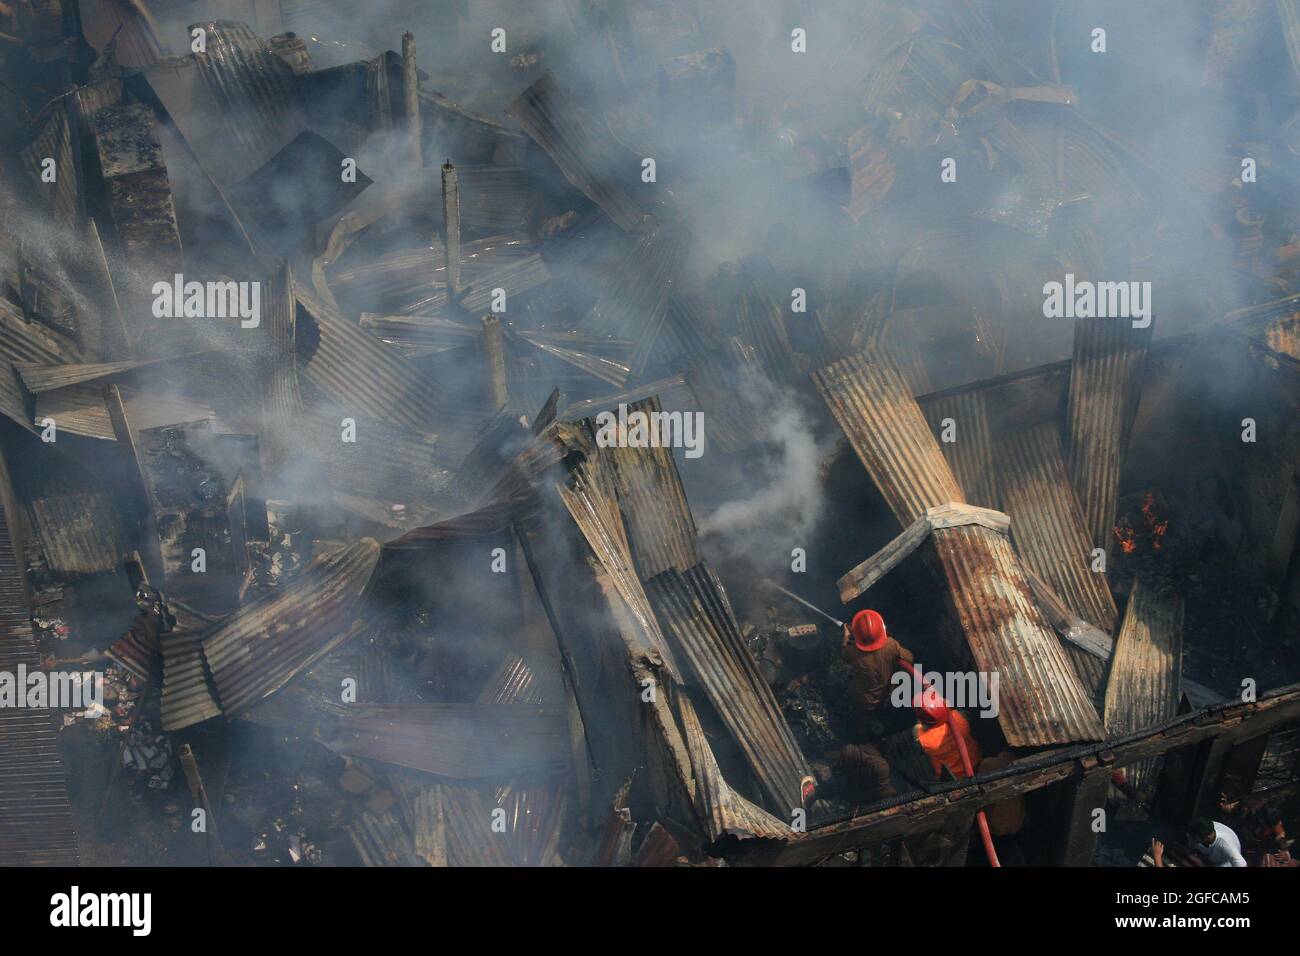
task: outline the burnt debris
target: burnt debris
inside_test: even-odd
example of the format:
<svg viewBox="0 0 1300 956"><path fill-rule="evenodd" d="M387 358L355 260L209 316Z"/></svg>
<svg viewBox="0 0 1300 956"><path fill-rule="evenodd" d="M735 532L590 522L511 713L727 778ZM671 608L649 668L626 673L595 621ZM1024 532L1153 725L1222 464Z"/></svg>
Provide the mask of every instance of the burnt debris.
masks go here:
<svg viewBox="0 0 1300 956"><path fill-rule="evenodd" d="M1107 14L1121 51L1069 7L953 2L786 4L768 25L726 2L570 2L535 17L510 4L394 3L372 17L339 3L0 2L0 864L510 866L1138 864L1152 836L1218 812L1221 792L1271 803L1295 826L1300 720L1300 176L1300 24L1291 5L1172 14L1187 28L1167 37L1140 10ZM1091 812L1110 807L1118 823L1099 836ZM1273 29L1238 29L1236 16L1268 18ZM1133 49L1173 65L1138 69Z"/></svg>

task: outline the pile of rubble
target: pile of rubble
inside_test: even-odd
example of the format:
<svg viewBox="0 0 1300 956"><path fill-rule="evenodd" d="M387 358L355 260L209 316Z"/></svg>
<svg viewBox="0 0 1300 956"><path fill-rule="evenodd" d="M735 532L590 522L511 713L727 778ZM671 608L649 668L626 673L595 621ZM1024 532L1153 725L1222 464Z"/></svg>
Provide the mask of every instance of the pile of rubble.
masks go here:
<svg viewBox="0 0 1300 956"><path fill-rule="evenodd" d="M1027 29L984 2L849 5L839 25L810 10L768 33L690 0L561 3L566 26L488 31L454 1L429 13L483 59L394 37L395 50L365 51L372 34L322 3L0 3L0 80L0 483L1 664L107 673L105 704L51 730L38 708L0 740L0 862L172 862L406 865L712 864L719 861L964 862L975 795L942 824L931 785L903 771L896 798L868 806L835 786L846 742L840 634L779 599L695 521L738 493L780 442L772 409L785 402L835 451L810 467L827 504L797 538L777 519L763 545L782 563L806 550L823 580L796 567L783 582L823 606L881 606L931 664L1000 674L1001 712L979 731L1017 794L1050 785L1041 757L1075 762L1072 780L1097 792L1096 762L1122 737L1134 787L1155 790L1168 722L1205 707L1226 727L1240 678L1275 687L1299 675L1300 377L1294 210L1275 199L1300 171L1293 113L1300 103L1300 60L1276 89L1253 89L1245 65L1280 36L1243 35L1224 14L1206 24L1204 88L1226 102L1252 101L1261 119L1225 142L1255 155L1180 164L1110 125L1063 77L1110 94L1081 64L1097 50L1048 9ZM1076 279L1120 288L1132 314L1045 319L1047 286ZM1210 631L1178 570L1225 550L1215 567L1242 633ZM1277 9L1285 57L1300 49L1300 20ZM1300 708L1294 689L1270 707Z"/></svg>

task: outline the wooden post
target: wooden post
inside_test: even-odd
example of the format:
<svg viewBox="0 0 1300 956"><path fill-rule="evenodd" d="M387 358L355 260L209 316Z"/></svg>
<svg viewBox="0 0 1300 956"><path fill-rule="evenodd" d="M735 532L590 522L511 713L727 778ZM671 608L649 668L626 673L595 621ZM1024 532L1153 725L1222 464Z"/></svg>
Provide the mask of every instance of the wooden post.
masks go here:
<svg viewBox="0 0 1300 956"><path fill-rule="evenodd" d="M490 399L494 411L499 410L509 404L509 398L504 357L503 335L499 318L494 315L486 315L482 320L484 335L483 339L490 389Z"/></svg>
<svg viewBox="0 0 1300 956"><path fill-rule="evenodd" d="M405 32L402 37L403 88L406 123L411 161L415 167L419 168L423 166L418 80L415 38L411 32Z"/></svg>
<svg viewBox="0 0 1300 956"><path fill-rule="evenodd" d="M1063 866L1091 866L1096 850L1098 833L1094 828L1095 810L1105 808L1110 785L1112 769L1110 765L1103 765L1066 784L1070 787L1068 827L1061 862Z"/></svg>
<svg viewBox="0 0 1300 956"><path fill-rule="evenodd" d="M446 277L449 299L453 305L458 305L461 289L460 217L458 174L453 164L449 160L441 167L442 195L443 235L446 269Z"/></svg>

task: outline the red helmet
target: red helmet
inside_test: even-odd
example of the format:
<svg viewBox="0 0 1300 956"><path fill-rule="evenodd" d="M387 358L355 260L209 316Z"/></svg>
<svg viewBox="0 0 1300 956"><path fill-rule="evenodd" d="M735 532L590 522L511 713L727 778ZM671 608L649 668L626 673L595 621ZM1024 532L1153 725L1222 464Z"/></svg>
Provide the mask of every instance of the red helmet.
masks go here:
<svg viewBox="0 0 1300 956"><path fill-rule="evenodd" d="M867 609L858 612L852 620L851 627L855 645L860 650L866 652L878 650L883 647L887 640L886 624L880 614L874 610Z"/></svg>
<svg viewBox="0 0 1300 956"><path fill-rule="evenodd" d="M913 706L920 715L922 722L932 726L946 723L949 715L949 709L947 703L934 687L926 687L924 691L915 695L913 699Z"/></svg>

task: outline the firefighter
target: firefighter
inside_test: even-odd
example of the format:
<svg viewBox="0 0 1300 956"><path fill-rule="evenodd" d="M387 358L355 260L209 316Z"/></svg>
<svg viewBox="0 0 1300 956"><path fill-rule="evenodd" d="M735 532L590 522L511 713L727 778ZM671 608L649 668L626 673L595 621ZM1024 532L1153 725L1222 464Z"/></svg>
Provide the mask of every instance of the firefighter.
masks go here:
<svg viewBox="0 0 1300 956"><path fill-rule="evenodd" d="M884 620L878 612L868 609L858 612L844 631L843 658L851 670L849 694L850 725L854 741L863 742L869 737L873 718L879 720L889 700L891 681L900 660L911 664L914 659L912 653L887 634Z"/></svg>
<svg viewBox="0 0 1300 956"><path fill-rule="evenodd" d="M982 759L982 752L971 734L969 721L958 711L950 708L939 692L932 687L928 687L914 697L913 704L919 718L915 731L920 745L931 765L937 780L942 778L945 768L957 781L969 776L965 768L954 728L965 744L971 767L978 767Z"/></svg>

